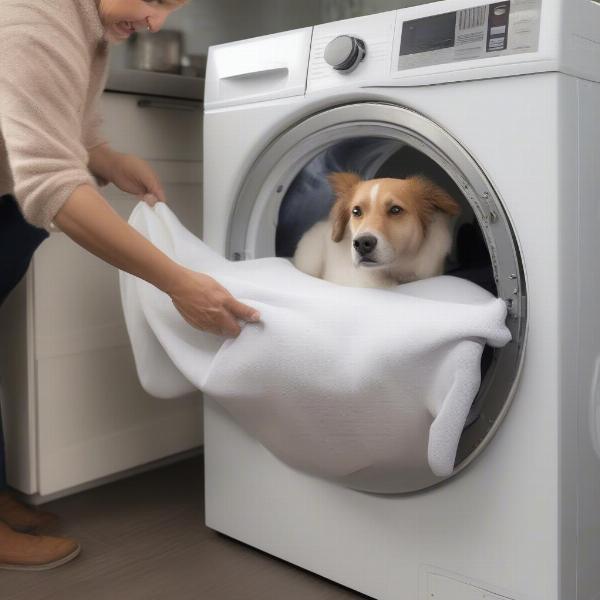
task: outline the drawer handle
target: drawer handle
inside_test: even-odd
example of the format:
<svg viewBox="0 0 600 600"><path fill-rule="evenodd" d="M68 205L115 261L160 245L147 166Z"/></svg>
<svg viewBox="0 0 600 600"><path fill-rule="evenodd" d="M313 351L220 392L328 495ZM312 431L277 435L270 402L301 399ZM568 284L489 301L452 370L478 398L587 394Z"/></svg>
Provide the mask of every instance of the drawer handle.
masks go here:
<svg viewBox="0 0 600 600"><path fill-rule="evenodd" d="M276 78L283 78L288 76L289 72L288 67L274 67L270 68L251 69L237 73L230 74L221 78L222 81L229 80L242 80L253 79Z"/></svg>
<svg viewBox="0 0 600 600"><path fill-rule="evenodd" d="M138 107L146 109L145 108L167 110L173 110L189 112L194 112L200 108L200 104L196 103L165 100L159 99L140 99L137 103Z"/></svg>

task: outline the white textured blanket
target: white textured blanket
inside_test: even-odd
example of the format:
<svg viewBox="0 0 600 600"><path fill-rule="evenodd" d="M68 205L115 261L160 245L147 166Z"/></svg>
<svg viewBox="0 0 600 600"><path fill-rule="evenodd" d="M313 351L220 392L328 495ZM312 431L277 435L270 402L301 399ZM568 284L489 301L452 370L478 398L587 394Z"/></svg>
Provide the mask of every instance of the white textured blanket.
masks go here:
<svg viewBox="0 0 600 600"><path fill-rule="evenodd" d="M121 273L122 300L140 381L150 394L168 399L198 388L222 405L241 426L280 459L293 467L361 489L390 492L418 489L452 473L459 439L467 416L480 384L480 359L485 343L499 348L510 341L505 303L468 281L445 276L383 290L341 287L303 274L285 259L273 258L231 263L211 250L182 226L167 206L159 202L154 209L140 203L133 212L129 223L180 264L213 276L237 298L261 311L262 323L245 325L239 338L230 340L195 330L184 321L165 294L133 276Z"/></svg>

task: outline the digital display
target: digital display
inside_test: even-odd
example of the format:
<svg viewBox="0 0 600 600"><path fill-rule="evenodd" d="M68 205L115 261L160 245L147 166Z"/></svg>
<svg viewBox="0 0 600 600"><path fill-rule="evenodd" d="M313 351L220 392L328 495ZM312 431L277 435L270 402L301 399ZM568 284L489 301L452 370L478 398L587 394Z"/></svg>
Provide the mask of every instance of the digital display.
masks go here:
<svg viewBox="0 0 600 600"><path fill-rule="evenodd" d="M397 68L399 72L417 68L462 62L469 60L479 60L491 57L536 52L539 47L542 0L494 0L488 4L477 4L452 12L404 21L400 27L401 35Z"/></svg>
<svg viewBox="0 0 600 600"><path fill-rule="evenodd" d="M453 47L455 43L455 37L457 14L454 12L404 22L402 32L400 55L402 56L421 53Z"/></svg>

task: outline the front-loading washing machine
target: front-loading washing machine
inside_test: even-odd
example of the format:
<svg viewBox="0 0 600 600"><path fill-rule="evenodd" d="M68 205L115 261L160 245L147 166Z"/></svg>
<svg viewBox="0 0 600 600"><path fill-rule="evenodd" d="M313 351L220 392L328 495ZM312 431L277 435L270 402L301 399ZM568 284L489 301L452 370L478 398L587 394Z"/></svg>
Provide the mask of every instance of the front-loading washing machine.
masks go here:
<svg viewBox="0 0 600 600"><path fill-rule="evenodd" d="M600 327L597 308L600 297L600 87L600 4L594 0L449 0L211 48L206 87L204 182L204 241L233 261L276 255L290 258L302 234L315 222L326 217L333 198L325 177L332 171L352 170L367 178L424 174L448 189L462 206L445 272L474 281L506 301L512 342L503 349L486 349L482 361L482 384L462 434L453 475L443 480L432 476L420 489L403 489L394 479L366 482L359 477L345 486L289 468L244 431L215 401L205 398L206 523L209 527L365 594L384 600L597 600L600 596Z"/></svg>

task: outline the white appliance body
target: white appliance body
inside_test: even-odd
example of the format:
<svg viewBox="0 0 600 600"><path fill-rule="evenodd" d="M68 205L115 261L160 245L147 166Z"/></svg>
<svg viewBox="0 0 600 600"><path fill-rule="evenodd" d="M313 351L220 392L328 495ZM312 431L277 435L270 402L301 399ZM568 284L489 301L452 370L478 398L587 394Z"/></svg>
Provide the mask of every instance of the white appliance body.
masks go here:
<svg viewBox="0 0 600 600"><path fill-rule="evenodd" d="M240 225L233 222L239 195L260 154L282 134L314 115L338 106L380 104L405 107L438 125L468 151L494 188L514 229L527 285L527 339L518 384L510 408L490 443L470 465L445 483L413 494L379 495L360 492L292 470L245 433L210 397L205 399L206 517L207 526L358 591L383 600L484 600L596 600L600 599L600 320L597 315L600 281L596 256L600 255L600 117L600 5L589 0L513 0L530 22L539 19L539 35L530 51L398 69L404 22L486 5L476 0L450 0L213 48L209 58L205 126L204 239L219 252L230 254L236 243L231 232ZM336 35L354 35L366 41L367 59L348 75L333 71L323 61L324 48ZM254 214L244 225L248 231L242 252L247 257L266 255ZM261 220L278 218L267 211L259 212Z"/></svg>

